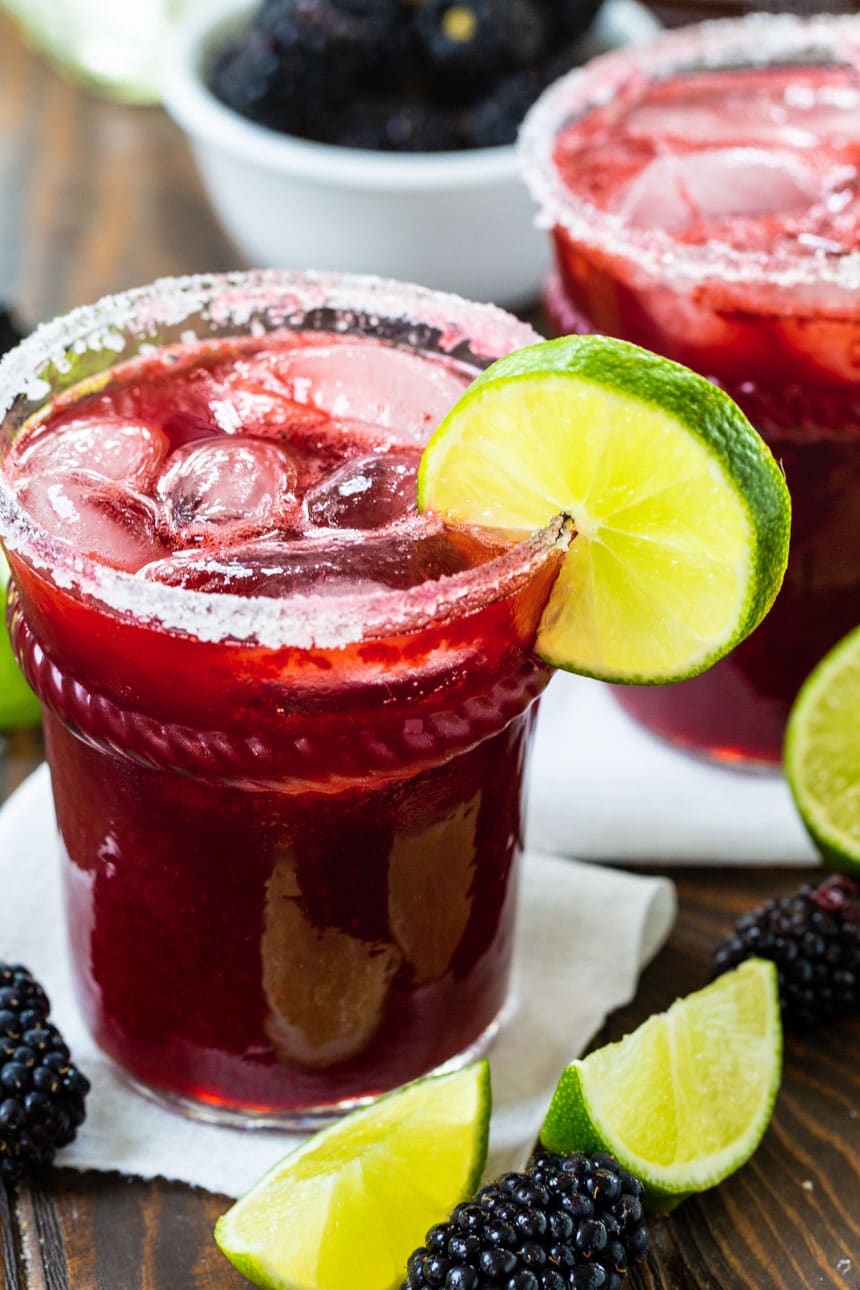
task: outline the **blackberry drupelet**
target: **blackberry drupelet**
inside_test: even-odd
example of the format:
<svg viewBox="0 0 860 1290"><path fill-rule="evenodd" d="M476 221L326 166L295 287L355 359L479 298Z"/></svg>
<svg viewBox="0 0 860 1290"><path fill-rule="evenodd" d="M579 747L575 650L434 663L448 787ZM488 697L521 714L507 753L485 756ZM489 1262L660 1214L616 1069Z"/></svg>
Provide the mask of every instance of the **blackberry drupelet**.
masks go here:
<svg viewBox="0 0 860 1290"><path fill-rule="evenodd" d="M12 348L22 339L22 334L17 327L9 310L4 306L0 305L0 355Z"/></svg>
<svg viewBox="0 0 860 1290"><path fill-rule="evenodd" d="M777 965L782 1013L786 1025L799 1028L860 1010L860 885L848 877L832 876L816 886L805 885L791 897L773 899L738 920L732 933L714 952L715 976L754 956L770 960Z"/></svg>
<svg viewBox="0 0 860 1290"><path fill-rule="evenodd" d="M409 1258L403 1290L535 1290L621 1290L628 1266L645 1256L649 1243L643 1223L642 1182L621 1168L612 1156L601 1153L561 1157L542 1150L523 1173L510 1173L479 1191L474 1201L458 1205L447 1222L429 1229L425 1244Z"/></svg>
<svg viewBox="0 0 860 1290"><path fill-rule="evenodd" d="M85 1117L85 1099L90 1083L71 1062L69 1051L56 1027L48 1020L49 1004L46 994L25 967L0 963L0 1181L13 1182L32 1168L52 1163L56 1150L71 1142Z"/></svg>

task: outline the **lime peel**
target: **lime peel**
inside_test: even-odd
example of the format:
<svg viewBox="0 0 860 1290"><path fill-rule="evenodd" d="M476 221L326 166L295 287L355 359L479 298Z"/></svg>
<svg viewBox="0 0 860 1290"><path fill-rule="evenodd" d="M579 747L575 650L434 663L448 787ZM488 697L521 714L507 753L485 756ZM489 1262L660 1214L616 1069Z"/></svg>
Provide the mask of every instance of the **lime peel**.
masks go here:
<svg viewBox="0 0 860 1290"><path fill-rule="evenodd" d="M809 675L794 701L787 726L784 757L786 777L803 823L828 866L860 879L860 666L860 626L835 645Z"/></svg>
<svg viewBox="0 0 860 1290"><path fill-rule="evenodd" d="M278 1163L216 1223L215 1239L227 1258L254 1284L274 1290L389 1290L401 1281L408 1256L422 1243L427 1230L477 1189L486 1162L491 1104L490 1070L485 1060L453 1073L426 1077L378 1099L319 1132Z"/></svg>
<svg viewBox="0 0 860 1290"><path fill-rule="evenodd" d="M658 683L696 675L725 654L761 621L779 590L787 561L791 506L783 475L766 446L729 396L686 368L625 342L598 336L573 336L528 347L496 362L476 379L436 432L424 451L418 478L418 507L437 510L448 519L523 532L543 528L559 513L570 516L577 531L548 602L536 639L536 653L556 666L617 682Z"/></svg>
<svg viewBox="0 0 860 1290"><path fill-rule="evenodd" d="M761 1140L771 1116L781 1076L782 1034L776 967L770 962L753 958L696 993L676 1001L666 1013L655 1015L628 1036L568 1065L560 1080L539 1136L544 1147L559 1153L607 1151L643 1180L648 1208L665 1212L690 1195L716 1185L748 1160Z"/></svg>

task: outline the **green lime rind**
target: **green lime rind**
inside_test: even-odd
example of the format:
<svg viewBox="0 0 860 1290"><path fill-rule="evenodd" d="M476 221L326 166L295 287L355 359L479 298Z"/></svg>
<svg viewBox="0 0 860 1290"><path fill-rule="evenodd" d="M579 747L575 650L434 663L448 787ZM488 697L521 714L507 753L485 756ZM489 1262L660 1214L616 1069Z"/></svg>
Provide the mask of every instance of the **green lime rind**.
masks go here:
<svg viewBox="0 0 860 1290"><path fill-rule="evenodd" d="M747 1162L759 1144L770 1121L781 1078L782 1032L776 967L770 962L753 959L644 1023L630 1035L570 1064L561 1076L540 1133L541 1144L557 1153L607 1151L644 1182L646 1206L654 1212L668 1212L689 1196L715 1186ZM737 1006L749 990L753 1008L753 1036L744 1024L744 1008ZM654 1144L648 1155L640 1148L643 1140Z"/></svg>
<svg viewBox="0 0 860 1290"><path fill-rule="evenodd" d="M427 1230L477 1189L486 1163L492 1098L489 1063L481 1061L454 1073L426 1077L392 1092L317 1133L274 1167L215 1224L215 1239L224 1254L248 1280L269 1290L390 1290L402 1281L408 1256L422 1244Z"/></svg>
<svg viewBox="0 0 860 1290"><path fill-rule="evenodd" d="M437 509L452 519L520 530L545 526L560 510L570 515L577 532L542 618L535 651L555 666L616 682L646 684L682 679L703 672L750 633L764 617L781 585L788 557L790 501L783 475L766 445L730 398L711 383L678 364L623 341L599 336L572 336L531 346L497 361L475 380L427 444L418 475L419 509ZM598 605L616 643L603 655L586 636L589 600ZM685 478L667 476L661 453L671 458L677 448L695 469L697 501L685 500ZM649 487L663 508L656 534L631 514L648 501ZM582 452L575 439L596 408L600 449ZM599 505L594 515L577 514L577 496L592 494ZM723 520L733 546L721 566L720 525ZM623 493L631 446L635 449L630 489ZM601 479L572 477L586 463ZM661 653L658 642L663 628L670 646ZM662 446L648 457L652 433ZM682 642L673 654L672 632Z"/></svg>
<svg viewBox="0 0 860 1290"><path fill-rule="evenodd" d="M6 596L10 573L8 563L0 550L0 729L9 731L37 726L40 720L40 708L38 699L27 683L19 667L11 646L6 625Z"/></svg>
<svg viewBox="0 0 860 1290"><path fill-rule="evenodd" d="M860 692L860 626L835 645L807 677L793 704L786 730L784 760L786 777L803 824L828 866L860 879Z"/></svg>

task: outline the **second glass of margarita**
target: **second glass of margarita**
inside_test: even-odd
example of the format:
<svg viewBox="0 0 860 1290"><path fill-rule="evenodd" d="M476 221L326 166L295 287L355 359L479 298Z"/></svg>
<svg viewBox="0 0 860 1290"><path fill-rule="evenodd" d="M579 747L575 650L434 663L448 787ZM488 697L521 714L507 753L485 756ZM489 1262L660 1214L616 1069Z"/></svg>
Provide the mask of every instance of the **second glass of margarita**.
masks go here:
<svg viewBox="0 0 860 1290"><path fill-rule="evenodd" d="M617 693L624 706L654 731L691 750L730 761L767 765L780 761L785 718L799 685L819 657L857 622L860 583L860 19L761 17L678 30L644 48L607 54L555 84L532 111L522 135L526 176L556 245L556 272L547 287L546 308L557 332L598 331L630 340L688 365L724 387L746 412L784 468L794 509L792 550L785 584L765 624L706 675L668 687L628 688Z"/></svg>

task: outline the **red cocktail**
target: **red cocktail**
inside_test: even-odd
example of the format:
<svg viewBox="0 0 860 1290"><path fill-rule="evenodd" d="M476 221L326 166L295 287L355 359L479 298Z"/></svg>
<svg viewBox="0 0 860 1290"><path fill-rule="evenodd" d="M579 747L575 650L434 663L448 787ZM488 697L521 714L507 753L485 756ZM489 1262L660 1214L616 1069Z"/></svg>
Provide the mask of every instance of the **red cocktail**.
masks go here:
<svg viewBox="0 0 860 1290"><path fill-rule="evenodd" d="M528 649L562 552L556 528L516 545L416 514L415 474L424 441L479 368L533 338L530 329L496 310L370 280L258 274L162 283L62 318L14 352L0 370L3 428L0 525L18 586L10 623L17 654L42 701L64 864L73 961L88 1021L101 1046L144 1088L197 1113L289 1123L312 1120L475 1052L495 1027L507 993L521 824L521 785L536 700L550 674Z"/></svg>
<svg viewBox="0 0 860 1290"><path fill-rule="evenodd" d="M783 588L767 620L752 636L706 675L673 687L618 690L619 701L652 729L684 746L720 758L766 764L779 762L786 715L798 687L817 659L858 620L860 585L860 19L755 18L676 31L642 50L611 53L557 83L533 111L524 133L528 181L553 232L558 266L545 302L558 331L594 330L626 338L693 367L727 389L761 432L785 470L794 506L792 552Z"/></svg>

